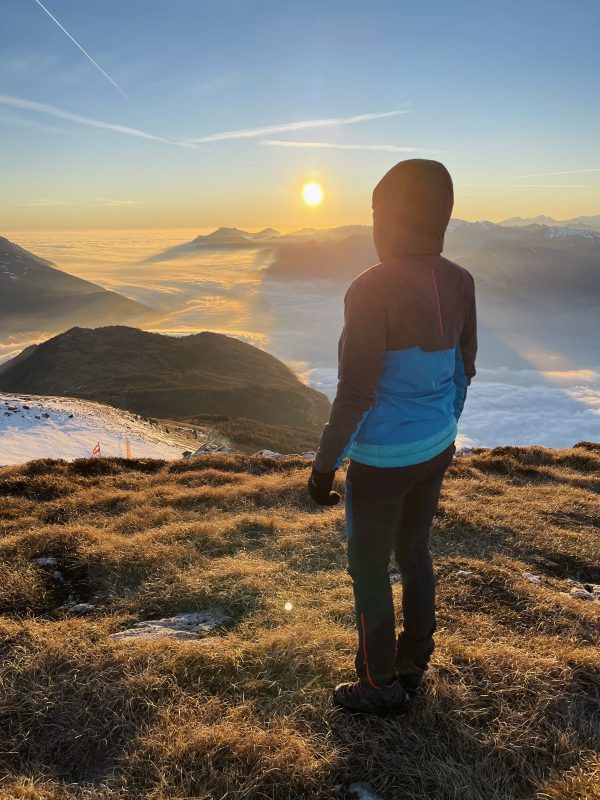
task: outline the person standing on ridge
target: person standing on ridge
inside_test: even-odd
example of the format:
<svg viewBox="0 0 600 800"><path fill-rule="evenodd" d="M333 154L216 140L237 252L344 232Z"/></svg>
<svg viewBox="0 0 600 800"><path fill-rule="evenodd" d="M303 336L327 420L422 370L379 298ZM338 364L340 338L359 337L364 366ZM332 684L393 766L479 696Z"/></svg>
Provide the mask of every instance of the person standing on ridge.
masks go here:
<svg viewBox="0 0 600 800"><path fill-rule="evenodd" d="M357 682L337 685L333 693L334 703L347 711L363 713L399 713L406 710L421 683L434 648L435 616L435 583L429 547L430 528L438 503L443 477L454 456L457 425L474 372L477 343L474 281L468 272L440 255L453 206L453 183L447 170L440 162L417 159L400 162L385 175L373 192L373 236L380 262L356 277L345 295L345 321L339 344L339 381L328 424L324 428L307 487L314 502L326 506L339 502L339 494L331 491L335 473L347 455L350 459L345 488L349 573L353 583L359 642L356 658ZM403 630L396 639L394 607L388 569L393 551L402 577Z"/></svg>

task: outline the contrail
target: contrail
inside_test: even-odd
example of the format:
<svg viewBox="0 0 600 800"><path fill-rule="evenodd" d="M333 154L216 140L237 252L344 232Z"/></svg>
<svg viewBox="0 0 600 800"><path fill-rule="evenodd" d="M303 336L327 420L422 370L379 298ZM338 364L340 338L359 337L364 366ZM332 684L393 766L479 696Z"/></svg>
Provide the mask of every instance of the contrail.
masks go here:
<svg viewBox="0 0 600 800"><path fill-rule="evenodd" d="M347 150L357 150L410 153L423 151L422 148L384 144L353 144L335 143L285 140L275 140L267 139L260 142L261 145L289 148L330 149Z"/></svg>
<svg viewBox="0 0 600 800"><path fill-rule="evenodd" d="M523 179L528 178L561 175L575 174L590 173L600 172L600 168L589 168L587 169L570 170L566 171L552 172L529 174L525 175L510 176L509 179Z"/></svg>
<svg viewBox="0 0 600 800"><path fill-rule="evenodd" d="M313 128L353 124L396 116L409 112L405 110L396 110L388 112L364 114L350 117L308 120L278 124L256 128L235 130L216 133L197 138L186 140L185 144L198 144L219 141L267 136L276 133L288 132Z"/></svg>
<svg viewBox="0 0 600 800"><path fill-rule="evenodd" d="M126 93L121 88L99 65L86 51L73 37L65 28L39 0L34 0L42 9L56 24L89 60L100 72L103 75L110 81L125 98L129 99Z"/></svg>
<svg viewBox="0 0 600 800"><path fill-rule="evenodd" d="M5 106L47 115L52 117L69 121L82 125L112 131L134 137L180 146L184 146L179 143L162 138L131 127L109 123L99 120L75 114L56 107L22 98L0 94L0 106Z"/></svg>

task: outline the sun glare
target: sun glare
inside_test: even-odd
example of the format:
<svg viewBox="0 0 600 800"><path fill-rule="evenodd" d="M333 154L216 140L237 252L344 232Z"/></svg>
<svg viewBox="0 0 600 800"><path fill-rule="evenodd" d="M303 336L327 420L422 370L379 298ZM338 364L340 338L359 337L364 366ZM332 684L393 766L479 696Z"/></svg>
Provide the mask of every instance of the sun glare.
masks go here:
<svg viewBox="0 0 600 800"><path fill-rule="evenodd" d="M305 203L310 206L317 206L321 204L323 200L324 194L323 190L320 184L314 181L304 184L302 191L302 196Z"/></svg>

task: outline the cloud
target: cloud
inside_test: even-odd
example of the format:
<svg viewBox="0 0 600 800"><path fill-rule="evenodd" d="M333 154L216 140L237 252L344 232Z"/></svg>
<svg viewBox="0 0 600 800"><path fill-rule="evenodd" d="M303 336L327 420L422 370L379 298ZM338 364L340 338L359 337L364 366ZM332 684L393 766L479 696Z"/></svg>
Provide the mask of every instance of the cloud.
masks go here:
<svg viewBox="0 0 600 800"><path fill-rule="evenodd" d="M66 201L60 200L53 200L49 199L41 198L20 205L23 207L61 207L69 205Z"/></svg>
<svg viewBox="0 0 600 800"><path fill-rule="evenodd" d="M32 128L42 130L51 133L71 133L65 128L61 128L36 121L27 119L22 117L5 114L0 114L0 121L19 126L20 127Z"/></svg>
<svg viewBox="0 0 600 800"><path fill-rule="evenodd" d="M0 94L0 104L10 107L42 114L76 123L85 126L107 130L138 138L172 144L180 144L131 127L110 123L72 113L54 106L9 95Z"/></svg>
<svg viewBox="0 0 600 800"><path fill-rule="evenodd" d="M556 184L545 183L537 184L512 184L514 185L503 183L498 184L486 183L460 183L456 186L471 187L499 188L505 190L519 190L525 188L540 188L545 189L549 188L572 189L590 189L588 188L598 189L597 185L591 184L564 184L560 183Z"/></svg>
<svg viewBox="0 0 600 800"><path fill-rule="evenodd" d="M308 120L277 124L255 128L228 131L211 134L198 138L186 140L184 144L196 144L245 138L256 138L278 133L324 127L332 127L353 124L386 118L408 113L406 109L379 113L364 114L349 117Z"/></svg>
<svg viewBox="0 0 600 800"><path fill-rule="evenodd" d="M132 137L185 147L195 148L197 144L235 139L262 137L273 133L319 127L328 127L352 124L394 116L408 112L402 110L393 111L376 114L366 114L343 118L334 118L286 123L259 128L247 129L211 134L205 137L181 141L169 140L132 127L107 122L73 113L54 106L10 95L0 94L0 105L38 113L86 126L111 131ZM382 149L398 152L413 152L415 148L398 148L393 145L338 145L343 149ZM328 147L327 143L309 143L304 146ZM274 144L276 140L265 140L264 144ZM303 146L299 144L289 143L281 146Z"/></svg>
<svg viewBox="0 0 600 800"><path fill-rule="evenodd" d="M540 445L552 448L569 447L581 440L600 441L600 373L589 370L553 374L554 380L563 386L542 385L543 375L529 370L520 371L502 370L505 382L475 381L469 390L463 414L460 421L457 442L458 447L491 447L509 445L523 446ZM307 383L333 400L337 384L337 370L333 368L312 368L303 375Z"/></svg>
<svg viewBox="0 0 600 800"><path fill-rule="evenodd" d="M597 188L597 186L590 184L549 184L522 184L503 187L510 189L533 188L541 188L545 189L549 188L572 189L580 189Z"/></svg>
<svg viewBox="0 0 600 800"><path fill-rule="evenodd" d="M351 144L320 142L310 142L266 139L260 142L261 145L289 148L307 148L322 149L355 150L393 152L409 153L422 151L422 148L384 144Z"/></svg>
<svg viewBox="0 0 600 800"><path fill-rule="evenodd" d="M469 391L464 413L459 424L459 446L539 445L550 447L568 447L582 440L600 441L600 375L596 374L596 381L583 386L560 387L550 386L518 386L511 383L475 382Z"/></svg>
<svg viewBox="0 0 600 800"><path fill-rule="evenodd" d="M138 205L142 204L143 201L131 199L125 199L109 198L97 197L98 205L106 207L126 207Z"/></svg>
<svg viewBox="0 0 600 800"><path fill-rule="evenodd" d="M112 77L105 72L99 65L86 51L73 37L66 29L39 0L34 0L37 4L66 35L86 57L107 80L126 98L128 97L121 87L114 81Z"/></svg>
<svg viewBox="0 0 600 800"><path fill-rule="evenodd" d="M530 174L525 175L509 176L508 180L509 179L522 179L538 177L542 177L560 175L592 173L600 172L600 168L586 168L588 169L583 169L564 171L550 172Z"/></svg>
<svg viewBox="0 0 600 800"><path fill-rule="evenodd" d="M98 197L95 202L81 202L76 204L83 207L91 206L114 207L120 208L140 205L144 201L129 199L119 199ZM74 205L73 203L57 199L51 199L41 198L32 200L26 203L20 204L20 207L60 207Z"/></svg>

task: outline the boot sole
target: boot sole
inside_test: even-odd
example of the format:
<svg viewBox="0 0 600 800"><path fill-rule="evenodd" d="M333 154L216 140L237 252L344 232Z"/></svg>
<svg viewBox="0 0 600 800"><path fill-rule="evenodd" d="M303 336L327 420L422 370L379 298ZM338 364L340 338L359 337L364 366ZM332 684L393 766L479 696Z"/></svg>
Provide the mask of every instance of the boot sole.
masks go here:
<svg viewBox="0 0 600 800"><path fill-rule="evenodd" d="M351 708L344 705L334 700L333 703L335 708L341 710L346 713L354 715L386 717L395 716L400 716L407 713L409 711L412 704L409 702L400 706L382 707L372 707L367 709Z"/></svg>

